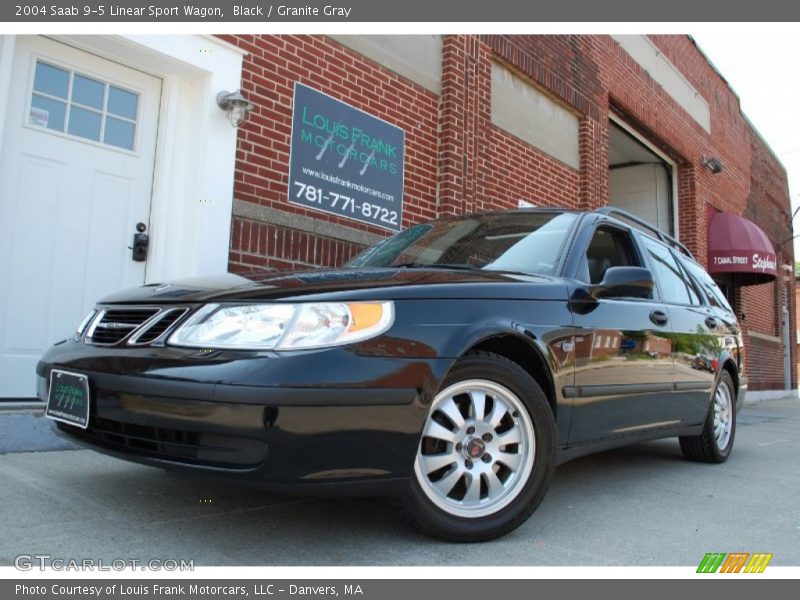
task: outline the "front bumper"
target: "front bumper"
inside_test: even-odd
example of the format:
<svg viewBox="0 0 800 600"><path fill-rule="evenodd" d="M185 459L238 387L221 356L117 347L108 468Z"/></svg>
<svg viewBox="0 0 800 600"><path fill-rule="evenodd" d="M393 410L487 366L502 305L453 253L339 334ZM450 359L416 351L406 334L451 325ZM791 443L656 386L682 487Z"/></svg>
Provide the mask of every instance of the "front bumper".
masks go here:
<svg viewBox="0 0 800 600"><path fill-rule="evenodd" d="M37 367L40 399L46 400L50 370L54 368L83 373L89 376L91 400L89 426L86 430L67 424L53 423L59 433L80 444L122 458L160 467L259 482L278 488L304 487L313 483L358 487L361 482L395 482L410 477L421 430L432 395L452 362L446 359L361 356L342 349L300 353L283 357L216 353L214 357L177 349L95 349L74 341L50 350ZM338 365L333 377L329 364Z"/></svg>

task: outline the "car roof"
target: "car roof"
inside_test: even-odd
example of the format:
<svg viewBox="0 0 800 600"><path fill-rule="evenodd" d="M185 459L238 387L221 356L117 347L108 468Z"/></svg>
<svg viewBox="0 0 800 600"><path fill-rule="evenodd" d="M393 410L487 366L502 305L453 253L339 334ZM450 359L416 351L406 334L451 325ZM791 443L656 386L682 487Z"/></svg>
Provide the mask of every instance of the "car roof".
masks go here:
<svg viewBox="0 0 800 600"><path fill-rule="evenodd" d="M665 233L646 221L625 210L609 206L605 206L591 211L583 211L571 208L555 207L523 207L512 209L467 213L460 215L451 215L437 220L450 220L462 218L515 214L548 213L556 213L560 214L567 213L579 215L598 215L629 228L632 226L639 231L666 246L673 248L686 257L695 260L690 250L682 243L671 235Z"/></svg>

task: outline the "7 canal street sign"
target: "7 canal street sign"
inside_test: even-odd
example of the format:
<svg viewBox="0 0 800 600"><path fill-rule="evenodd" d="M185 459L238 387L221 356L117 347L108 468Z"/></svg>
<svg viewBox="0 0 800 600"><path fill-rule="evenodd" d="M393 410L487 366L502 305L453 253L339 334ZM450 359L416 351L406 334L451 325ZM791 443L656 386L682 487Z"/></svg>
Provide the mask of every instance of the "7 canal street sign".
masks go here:
<svg viewBox="0 0 800 600"><path fill-rule="evenodd" d="M396 231L402 228L404 166L404 130L307 86L296 82L294 94L289 179L289 199L290 203Z"/></svg>
<svg viewBox="0 0 800 600"><path fill-rule="evenodd" d="M761 254L757 252L750 254L747 253L735 254L728 252L712 252L709 252L709 259L712 267L714 267L715 272L760 272L775 275L777 271L777 260L775 254L767 253Z"/></svg>

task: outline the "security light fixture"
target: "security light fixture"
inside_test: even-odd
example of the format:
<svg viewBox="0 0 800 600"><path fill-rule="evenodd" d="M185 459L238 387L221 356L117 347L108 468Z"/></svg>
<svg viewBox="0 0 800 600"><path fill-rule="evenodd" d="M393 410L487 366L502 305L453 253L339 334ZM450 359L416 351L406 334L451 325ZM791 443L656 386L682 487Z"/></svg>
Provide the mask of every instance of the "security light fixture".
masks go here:
<svg viewBox="0 0 800 600"><path fill-rule="evenodd" d="M710 170L712 174L717 174L723 171L724 166L722 162L718 158L714 157L703 157L701 163L704 167Z"/></svg>
<svg viewBox="0 0 800 600"><path fill-rule="evenodd" d="M238 127L246 120L248 115L255 106L242 95L240 90L232 92L222 91L217 94L217 103L219 107L227 113L229 121L233 127Z"/></svg>

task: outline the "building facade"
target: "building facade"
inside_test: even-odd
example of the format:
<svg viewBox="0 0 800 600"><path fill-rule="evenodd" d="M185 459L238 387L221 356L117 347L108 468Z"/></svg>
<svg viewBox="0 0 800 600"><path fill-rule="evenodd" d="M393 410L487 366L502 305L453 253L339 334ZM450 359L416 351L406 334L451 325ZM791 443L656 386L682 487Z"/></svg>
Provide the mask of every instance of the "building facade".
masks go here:
<svg viewBox="0 0 800 600"><path fill-rule="evenodd" d="M2 36L0 40L0 220L7 229L0 245L0 382L0 397L33 397L33 367L44 348L68 335L95 300L119 288L229 270L335 267L397 229L444 215L535 205L591 210L609 203L633 212L683 241L719 282L742 320L751 391L766 392L796 388L795 305L791 218L785 169L742 114L735 93L688 36L515 36L497 35L333 36ZM355 160L386 173L367 186L347 181L377 199L368 215L313 205L316 191L299 187L291 173L335 146L347 170ZM246 120L235 128L218 105L218 95L238 90L254 105ZM387 138L360 135L358 149L336 141L347 118ZM299 94L321 110L300 115ZM135 234L146 234L144 254L133 251ZM323 118L323 109L341 115L340 120Z"/></svg>
<svg viewBox="0 0 800 600"><path fill-rule="evenodd" d="M743 322L751 391L797 388L794 365L794 296L793 257L787 180L783 167L740 111L738 97L688 36L553 36L448 35L442 36L222 36L245 53L241 88L256 108L238 136L230 260L231 270L256 267L297 268L339 265L388 233L378 227L291 204L289 172L294 86L297 81L400 127L405 133L405 182L403 226L444 215L517 207L521 205L558 206L588 210L610 204L630 210L680 238L719 281ZM756 282L708 263L710 226L717 213L740 215L766 233L774 250L772 272Z"/></svg>

